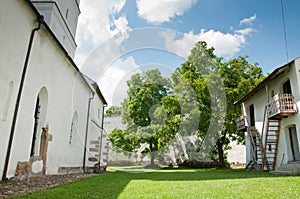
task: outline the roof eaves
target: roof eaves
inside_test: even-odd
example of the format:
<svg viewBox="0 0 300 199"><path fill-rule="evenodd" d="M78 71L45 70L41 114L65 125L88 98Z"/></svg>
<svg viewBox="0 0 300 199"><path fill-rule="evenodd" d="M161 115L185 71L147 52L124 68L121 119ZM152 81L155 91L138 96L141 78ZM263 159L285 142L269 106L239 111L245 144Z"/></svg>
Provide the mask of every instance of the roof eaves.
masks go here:
<svg viewBox="0 0 300 199"><path fill-rule="evenodd" d="M290 69L291 65L296 59L295 59L282 66L277 68L270 74L261 82L253 89L242 97L238 101L234 102L234 105L236 105L240 104L251 97L252 96L263 87L271 80L274 79L287 70Z"/></svg>
<svg viewBox="0 0 300 199"><path fill-rule="evenodd" d="M107 103L103 95L102 96L102 92L101 92L99 87L97 83L92 79L85 74L83 73L81 73L86 80L91 86L92 84L92 86L99 97L105 106L106 104L107 106Z"/></svg>
<svg viewBox="0 0 300 199"><path fill-rule="evenodd" d="M99 88L97 83L95 81L92 85L94 88L97 94L105 106L106 104L107 106L107 103L103 95L102 94L102 93Z"/></svg>

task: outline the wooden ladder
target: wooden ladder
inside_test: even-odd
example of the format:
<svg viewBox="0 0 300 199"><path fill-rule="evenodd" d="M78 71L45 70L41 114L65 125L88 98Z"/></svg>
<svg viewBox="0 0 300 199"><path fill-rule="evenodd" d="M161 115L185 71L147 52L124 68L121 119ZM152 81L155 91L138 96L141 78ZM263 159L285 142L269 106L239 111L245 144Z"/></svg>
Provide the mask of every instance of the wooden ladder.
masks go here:
<svg viewBox="0 0 300 199"><path fill-rule="evenodd" d="M278 119L268 119L267 122L266 133L265 138L264 149L263 166L263 167L266 166L267 168L267 170L275 170L277 154L279 136L280 130L280 120Z"/></svg>
<svg viewBox="0 0 300 199"><path fill-rule="evenodd" d="M254 153L255 159L254 159L256 164L255 167L256 165L256 170L262 170L263 166L263 150L261 138L260 134L256 128L254 129L251 130L251 131L253 139L253 144L255 148Z"/></svg>
<svg viewBox="0 0 300 199"><path fill-rule="evenodd" d="M252 161L249 162L249 165L247 165L246 170L250 170L254 169L258 170L262 170L263 166L263 150L261 138L260 134L256 128L252 127L250 127L249 132L251 142L252 152Z"/></svg>
<svg viewBox="0 0 300 199"><path fill-rule="evenodd" d="M263 168L263 149L262 142L260 134L257 130L257 129L252 133L254 133L256 140L255 138L256 154L256 166L257 166L256 170L262 170Z"/></svg>

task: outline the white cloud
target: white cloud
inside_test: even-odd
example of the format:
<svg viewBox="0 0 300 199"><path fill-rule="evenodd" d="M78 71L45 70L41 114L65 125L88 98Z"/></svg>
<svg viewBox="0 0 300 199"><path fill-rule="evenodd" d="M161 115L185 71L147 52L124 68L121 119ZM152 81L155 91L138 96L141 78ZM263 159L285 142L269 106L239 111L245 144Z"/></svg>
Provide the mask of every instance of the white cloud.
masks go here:
<svg viewBox="0 0 300 199"><path fill-rule="evenodd" d="M126 3L126 0L85 0L80 2L81 13L79 17L78 22L76 40L78 47L75 56L75 62L80 66L90 52L94 48L100 43L105 41L110 38L116 35L122 34L126 34L130 29L128 26L128 22L124 14L117 18L114 16L120 12Z"/></svg>
<svg viewBox="0 0 300 199"><path fill-rule="evenodd" d="M111 1L107 1L110 2L114 2L114 4L112 10L113 10L115 14L120 12L123 8L126 2L126 0L115 0Z"/></svg>
<svg viewBox="0 0 300 199"><path fill-rule="evenodd" d="M131 32L131 30L128 25L128 22L125 15L123 15L118 18L113 20L114 27L115 28L111 30L111 33L114 35L120 34L124 35L123 34L127 35L130 30Z"/></svg>
<svg viewBox="0 0 300 199"><path fill-rule="evenodd" d="M201 41L205 41L208 45L208 47L215 47L215 54L222 57L226 58L230 58L237 53L244 47L247 42L247 36L255 30L247 27L246 29L236 30L233 34L220 32L215 30L206 30L202 29L199 34L194 34L193 31L184 34L180 39L176 39L175 34L165 31L161 35L165 40L165 44L168 49L173 52L182 57L187 57L190 53L191 50L194 46L196 42Z"/></svg>
<svg viewBox="0 0 300 199"><path fill-rule="evenodd" d="M176 16L184 15L183 14L183 13L191 8L192 4L196 2L198 0L136 0L137 7L138 11L138 15L142 18L146 20L150 23L158 23L158 24L169 21Z"/></svg>
<svg viewBox="0 0 300 199"><path fill-rule="evenodd" d="M256 30L252 29L253 28L246 28L244 29L236 30L233 32L243 35L248 35Z"/></svg>
<svg viewBox="0 0 300 199"><path fill-rule="evenodd" d="M139 66L136 64L134 58L130 56L131 57L127 57L123 60L124 59L118 59L108 67L108 68L105 72L100 78L99 87L103 94L106 98L108 102L109 105L120 105L124 98L127 94L127 82L133 74L140 72Z"/></svg>
<svg viewBox="0 0 300 199"><path fill-rule="evenodd" d="M256 14L254 14L254 15L248 18L245 18L240 21L240 25L245 24L252 24L252 23L256 18Z"/></svg>
<svg viewBox="0 0 300 199"><path fill-rule="evenodd" d="M190 54L190 50L192 49L195 44L196 40L195 40L189 36L188 37L188 32L181 36L183 37L180 39L176 39L176 35L175 32L171 31L162 31L160 34L161 37L165 39L165 45L168 50L173 53L183 58L185 58Z"/></svg>

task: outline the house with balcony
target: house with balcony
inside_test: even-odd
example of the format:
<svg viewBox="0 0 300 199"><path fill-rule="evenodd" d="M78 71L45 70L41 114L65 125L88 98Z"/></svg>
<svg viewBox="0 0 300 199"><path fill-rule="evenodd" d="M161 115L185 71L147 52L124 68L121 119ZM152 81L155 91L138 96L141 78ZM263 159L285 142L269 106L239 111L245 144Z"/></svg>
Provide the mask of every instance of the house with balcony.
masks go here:
<svg viewBox="0 0 300 199"><path fill-rule="evenodd" d="M300 103L300 56L290 62L276 69L266 77L263 81L241 98L234 104L241 106L242 114L237 120L237 129L246 133L246 159L247 169L265 170L280 173L300 173L300 115L299 111Z"/></svg>

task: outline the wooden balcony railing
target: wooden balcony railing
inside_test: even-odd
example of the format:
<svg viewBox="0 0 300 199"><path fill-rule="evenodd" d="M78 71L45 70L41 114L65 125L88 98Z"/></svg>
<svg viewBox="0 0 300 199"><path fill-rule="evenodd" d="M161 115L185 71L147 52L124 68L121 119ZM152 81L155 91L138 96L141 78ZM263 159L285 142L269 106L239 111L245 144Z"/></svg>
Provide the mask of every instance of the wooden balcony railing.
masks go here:
<svg viewBox="0 0 300 199"><path fill-rule="evenodd" d="M245 117L243 115L241 116L240 117L236 119L237 130L241 131L246 129Z"/></svg>
<svg viewBox="0 0 300 199"><path fill-rule="evenodd" d="M294 96L291 94L276 94L267 104L267 114L268 118L279 117L284 117L295 114L296 112L295 108L294 107L295 103L294 102Z"/></svg>

